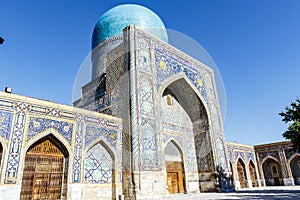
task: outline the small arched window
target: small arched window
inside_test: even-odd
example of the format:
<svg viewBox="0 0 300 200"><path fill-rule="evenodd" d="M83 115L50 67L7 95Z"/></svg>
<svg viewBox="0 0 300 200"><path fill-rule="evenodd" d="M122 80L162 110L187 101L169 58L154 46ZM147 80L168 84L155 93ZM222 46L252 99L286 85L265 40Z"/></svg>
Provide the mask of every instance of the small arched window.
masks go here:
<svg viewBox="0 0 300 200"><path fill-rule="evenodd" d="M171 95L169 94L166 96L167 100L166 98L167 102L167 105L172 106L173 106L173 100Z"/></svg>

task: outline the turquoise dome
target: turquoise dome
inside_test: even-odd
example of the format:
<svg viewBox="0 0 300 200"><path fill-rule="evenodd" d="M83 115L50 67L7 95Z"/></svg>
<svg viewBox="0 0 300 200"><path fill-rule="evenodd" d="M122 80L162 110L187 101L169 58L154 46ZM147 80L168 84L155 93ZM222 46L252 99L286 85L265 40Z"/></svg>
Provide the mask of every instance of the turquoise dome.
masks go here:
<svg viewBox="0 0 300 200"><path fill-rule="evenodd" d="M125 5L120 5L113 8L104 13L100 18L96 24L93 32L92 41L92 50L99 44L105 40L114 36L121 35L123 29L129 25L133 24L155 36L164 41L168 42L168 38L166 29L161 19L153 12L147 8L138 5L130 4L123 4Z"/></svg>

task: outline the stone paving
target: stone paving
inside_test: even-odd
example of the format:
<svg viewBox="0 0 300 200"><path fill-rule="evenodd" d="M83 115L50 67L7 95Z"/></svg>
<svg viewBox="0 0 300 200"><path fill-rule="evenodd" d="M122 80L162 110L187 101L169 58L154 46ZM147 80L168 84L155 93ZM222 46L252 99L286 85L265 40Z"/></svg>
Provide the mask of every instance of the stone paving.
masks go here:
<svg viewBox="0 0 300 200"><path fill-rule="evenodd" d="M244 189L231 193L209 193L187 194L179 194L169 195L162 199L175 200L228 200L232 199L255 200L292 200L296 199L300 200L300 186L290 186L292 187L286 186L282 187L266 187L251 189Z"/></svg>

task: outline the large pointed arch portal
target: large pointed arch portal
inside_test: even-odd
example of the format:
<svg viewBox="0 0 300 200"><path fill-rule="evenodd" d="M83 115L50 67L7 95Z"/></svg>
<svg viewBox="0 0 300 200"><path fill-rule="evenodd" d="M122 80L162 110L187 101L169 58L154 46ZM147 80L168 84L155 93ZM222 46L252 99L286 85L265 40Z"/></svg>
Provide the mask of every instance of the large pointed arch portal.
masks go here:
<svg viewBox="0 0 300 200"><path fill-rule="evenodd" d="M187 190L191 191L199 191L199 189L203 191L214 190L214 182L213 178L214 164L211 140L209 129L209 114L205 103L200 93L194 84L184 75L174 75L167 80L164 84L166 87L160 89L158 94L162 95L161 96L162 124L163 132L167 138L170 133L176 138L184 137L186 142L183 147L184 154L183 160L186 160L186 173L187 181L197 182L201 184L197 186L195 185Z"/></svg>
<svg viewBox="0 0 300 200"><path fill-rule="evenodd" d="M188 117L191 122L191 128L193 132L194 140L194 144L196 152L196 156L198 173L209 173L213 171L213 163L211 146L209 132L209 124L208 115L205 107L202 101L194 90L184 77L173 82L166 87L163 93L163 98L166 98L167 105L172 105L172 101L176 101L186 113ZM164 119L166 123L170 123L171 119ZM171 115L176 116L176 112Z"/></svg>
<svg viewBox="0 0 300 200"><path fill-rule="evenodd" d="M69 155L67 150L61 142L52 135L48 135L34 143L34 144L30 146L26 154L24 168L23 172L21 194L20 199L25 200L36 200L45 199L49 200L56 199L66 199L67 178L68 160Z"/></svg>

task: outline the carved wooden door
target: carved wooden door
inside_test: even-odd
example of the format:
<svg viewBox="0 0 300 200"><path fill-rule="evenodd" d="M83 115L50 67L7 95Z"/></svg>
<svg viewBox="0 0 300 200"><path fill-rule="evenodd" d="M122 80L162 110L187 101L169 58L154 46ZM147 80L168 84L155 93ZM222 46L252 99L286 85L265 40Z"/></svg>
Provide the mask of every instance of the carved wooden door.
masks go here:
<svg viewBox="0 0 300 200"><path fill-rule="evenodd" d="M60 150L56 147L48 140L47 140L29 150L26 155L25 161L25 165L23 173L22 186L20 199L23 200L48 200L61 199L61 195L63 178L63 171L64 157Z"/></svg>
<svg viewBox="0 0 300 200"><path fill-rule="evenodd" d="M178 193L178 174L175 172L168 172L167 175L167 181L169 193Z"/></svg>

